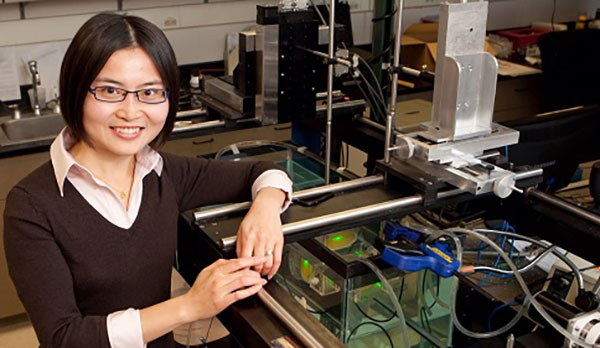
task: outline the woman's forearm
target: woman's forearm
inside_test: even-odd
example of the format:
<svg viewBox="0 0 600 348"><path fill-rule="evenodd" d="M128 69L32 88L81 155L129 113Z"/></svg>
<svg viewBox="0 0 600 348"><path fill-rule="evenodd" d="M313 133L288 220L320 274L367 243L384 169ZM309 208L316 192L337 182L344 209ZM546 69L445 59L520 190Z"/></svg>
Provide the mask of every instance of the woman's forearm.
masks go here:
<svg viewBox="0 0 600 348"><path fill-rule="evenodd" d="M187 303L185 299L185 295L183 295L140 310L140 315L144 342L147 343L152 341L172 331L177 327L190 322Z"/></svg>

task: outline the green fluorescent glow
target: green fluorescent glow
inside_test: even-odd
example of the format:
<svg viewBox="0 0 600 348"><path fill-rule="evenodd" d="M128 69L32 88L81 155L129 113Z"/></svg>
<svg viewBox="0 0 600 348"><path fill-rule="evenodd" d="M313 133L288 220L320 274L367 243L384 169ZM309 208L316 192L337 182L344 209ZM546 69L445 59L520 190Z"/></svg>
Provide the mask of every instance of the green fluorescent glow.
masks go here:
<svg viewBox="0 0 600 348"><path fill-rule="evenodd" d="M333 238L333 241L338 241L342 240L343 237L340 235L336 236Z"/></svg>
<svg viewBox="0 0 600 348"><path fill-rule="evenodd" d="M355 254L359 256L359 257L363 257L363 254L359 251L355 251Z"/></svg>
<svg viewBox="0 0 600 348"><path fill-rule="evenodd" d="M310 266L310 264L308 260L304 259L303 262L304 265L306 266Z"/></svg>
<svg viewBox="0 0 600 348"><path fill-rule="evenodd" d="M378 282L374 284L376 285L376 286L381 288L382 286L383 285L379 282Z"/></svg>

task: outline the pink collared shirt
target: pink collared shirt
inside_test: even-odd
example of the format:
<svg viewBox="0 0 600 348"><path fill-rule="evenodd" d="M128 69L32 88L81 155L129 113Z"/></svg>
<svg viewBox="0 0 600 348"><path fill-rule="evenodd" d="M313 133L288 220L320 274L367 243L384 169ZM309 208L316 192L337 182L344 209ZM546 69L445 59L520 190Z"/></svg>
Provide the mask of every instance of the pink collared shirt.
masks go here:
<svg viewBox="0 0 600 348"><path fill-rule="evenodd" d="M63 196L64 180L68 180L90 205L109 221L120 228L127 229L132 226L138 214L142 198L144 177L154 170L159 177L162 173L163 167L163 160L159 153L147 146L135 155L136 161L133 183L129 199L129 206L127 210L121 203L120 195L86 168L75 160L68 150L74 145L74 140L64 128L51 145L50 156L56 180L61 196ZM146 347L143 338L139 309L131 308L109 314L107 318L107 327L109 339L112 348L137 348ZM282 211L286 210L291 201L292 189L292 182L284 172L279 170L268 170L261 174L252 185L252 198L263 188L270 187L281 189L287 196Z"/></svg>

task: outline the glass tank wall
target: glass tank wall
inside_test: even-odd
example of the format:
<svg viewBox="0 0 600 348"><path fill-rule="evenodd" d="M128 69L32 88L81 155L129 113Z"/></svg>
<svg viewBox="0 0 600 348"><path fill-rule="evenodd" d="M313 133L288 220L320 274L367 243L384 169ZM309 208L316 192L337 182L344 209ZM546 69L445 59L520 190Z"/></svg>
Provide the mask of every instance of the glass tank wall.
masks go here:
<svg viewBox="0 0 600 348"><path fill-rule="evenodd" d="M391 296L398 298L406 317L411 347L447 347L451 345L452 324L449 308L451 279L444 279L429 271L405 273L390 267L382 271L394 289L394 294L387 293L378 278L371 273L347 279L338 274L317 257L296 242L285 247L282 265L276 279L285 288L313 315L343 342L352 348L401 347L401 335ZM342 258L349 263L358 257L376 257L380 253L373 245L376 238L381 232L385 222L341 231L315 238L331 252Z"/></svg>

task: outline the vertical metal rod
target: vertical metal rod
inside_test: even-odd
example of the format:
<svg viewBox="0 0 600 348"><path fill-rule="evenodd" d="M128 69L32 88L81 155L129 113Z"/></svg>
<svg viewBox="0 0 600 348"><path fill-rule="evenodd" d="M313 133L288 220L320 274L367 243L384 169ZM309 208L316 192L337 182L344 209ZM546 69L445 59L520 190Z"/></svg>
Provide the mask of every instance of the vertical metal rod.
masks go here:
<svg viewBox="0 0 600 348"><path fill-rule="evenodd" d="M396 109L398 78L398 72L394 69L391 90L391 95L389 111L386 122L385 146L384 153L384 161L389 164L390 161L390 152L391 142L394 125L394 120ZM401 44L402 26L403 0L397 0L397 17L395 35L395 40L393 64L393 68L397 68L400 62L400 52Z"/></svg>
<svg viewBox="0 0 600 348"><path fill-rule="evenodd" d="M328 63L327 100L327 113L326 136L325 180L326 185L330 183L331 153L331 140L332 118L332 112L333 80L334 65L330 62L334 58L335 42L335 0L330 0L329 15L329 49L328 53L330 61Z"/></svg>

